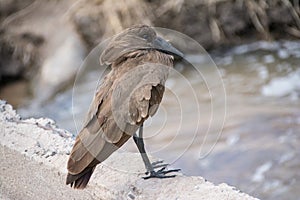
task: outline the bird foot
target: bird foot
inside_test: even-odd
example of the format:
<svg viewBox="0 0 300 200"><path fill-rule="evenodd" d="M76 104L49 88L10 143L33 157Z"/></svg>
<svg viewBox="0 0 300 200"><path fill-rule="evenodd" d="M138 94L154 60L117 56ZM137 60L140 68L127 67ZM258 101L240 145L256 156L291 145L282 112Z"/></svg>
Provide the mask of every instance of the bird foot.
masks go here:
<svg viewBox="0 0 300 200"><path fill-rule="evenodd" d="M157 168L162 166L162 168L157 171L153 171L155 170L149 172L145 172L147 173L145 174L149 176L143 177L143 179L147 180L145 179L154 178L172 178L176 176L177 175L165 175L172 172L177 172L181 170L179 169L166 170L166 166L169 164L160 164L161 163L164 161L158 161L151 164L154 165L153 168ZM158 165L159 163L160 165Z"/></svg>

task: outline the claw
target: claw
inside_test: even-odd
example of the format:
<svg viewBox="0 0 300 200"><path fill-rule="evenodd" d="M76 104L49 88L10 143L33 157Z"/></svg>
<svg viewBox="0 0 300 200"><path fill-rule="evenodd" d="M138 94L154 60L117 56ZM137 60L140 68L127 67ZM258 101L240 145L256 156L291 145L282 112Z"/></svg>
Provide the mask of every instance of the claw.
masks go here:
<svg viewBox="0 0 300 200"><path fill-rule="evenodd" d="M170 164L160 164L162 165L157 165L153 166L154 169L159 168L165 168Z"/></svg>
<svg viewBox="0 0 300 200"><path fill-rule="evenodd" d="M164 164L160 164L164 162L163 160L159 160L154 162L153 161L152 166L154 169L159 168L167 167L169 164L165 163Z"/></svg>
<svg viewBox="0 0 300 200"><path fill-rule="evenodd" d="M177 175L168 175L160 174L156 174L154 175L150 175L146 177L143 177L143 179L148 180L146 179L155 178L173 178Z"/></svg>
<svg viewBox="0 0 300 200"><path fill-rule="evenodd" d="M153 164L151 165L155 165L160 164L164 162L163 160L159 160L151 163Z"/></svg>
<svg viewBox="0 0 300 200"><path fill-rule="evenodd" d="M166 167L162 167L160 170L156 171L151 171L150 174L149 176L143 177L145 180L151 178L172 178L176 176L177 175L165 175L172 172L177 172L181 170L179 169L166 170L165 171ZM148 175L149 173L149 172L145 174Z"/></svg>

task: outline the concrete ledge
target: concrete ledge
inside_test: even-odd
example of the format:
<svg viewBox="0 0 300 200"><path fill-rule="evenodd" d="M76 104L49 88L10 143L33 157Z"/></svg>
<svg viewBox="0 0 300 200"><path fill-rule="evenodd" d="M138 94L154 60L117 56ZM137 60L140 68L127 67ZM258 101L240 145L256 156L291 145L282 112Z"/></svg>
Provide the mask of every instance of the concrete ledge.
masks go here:
<svg viewBox="0 0 300 200"><path fill-rule="evenodd" d="M64 184L66 173L66 162L71 148L73 144L73 139L70 133L57 127L53 120L44 118L36 119L23 119L15 112L11 106L0 100L0 143L2 147L2 155L0 160L3 164L0 179L0 197L3 199L55 199L133 199L137 200L142 199L203 199L220 200L241 199L249 200L256 199L224 183L217 186L207 181L201 177L192 176L188 177L180 174L175 178L171 179L156 179L144 180L141 178L144 174L144 167L140 155L131 153L115 153L102 164L97 167L86 190L80 191L76 191L65 185Z"/></svg>

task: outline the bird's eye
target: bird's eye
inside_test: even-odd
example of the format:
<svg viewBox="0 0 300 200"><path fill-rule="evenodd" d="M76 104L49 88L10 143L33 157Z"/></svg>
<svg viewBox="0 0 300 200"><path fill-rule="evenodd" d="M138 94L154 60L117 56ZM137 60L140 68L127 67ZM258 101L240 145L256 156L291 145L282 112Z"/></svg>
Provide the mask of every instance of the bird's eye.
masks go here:
<svg viewBox="0 0 300 200"><path fill-rule="evenodd" d="M148 40L149 36L150 35L145 34L141 37L143 38L147 40Z"/></svg>

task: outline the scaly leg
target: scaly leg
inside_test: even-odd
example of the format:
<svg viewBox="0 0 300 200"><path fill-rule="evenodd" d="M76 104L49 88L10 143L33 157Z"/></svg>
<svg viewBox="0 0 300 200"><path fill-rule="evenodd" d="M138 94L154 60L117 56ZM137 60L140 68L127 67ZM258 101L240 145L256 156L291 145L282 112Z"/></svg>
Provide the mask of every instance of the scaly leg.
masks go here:
<svg viewBox="0 0 300 200"><path fill-rule="evenodd" d="M166 170L165 171L167 164L160 164L164 161L161 161L155 162L151 164L149 159L145 150L143 138L143 124L142 124L139 129L139 135L134 134L133 138L136 144L141 155L147 171L146 174L149 174L149 176L143 177L144 179L155 178L171 178L176 176L174 175L165 175L171 172L176 172L180 171L180 169ZM156 171L153 169L158 167L162 167L160 170ZM156 165L159 164L161 165Z"/></svg>

